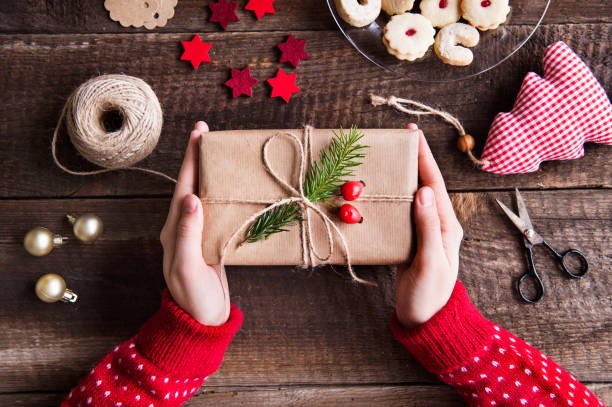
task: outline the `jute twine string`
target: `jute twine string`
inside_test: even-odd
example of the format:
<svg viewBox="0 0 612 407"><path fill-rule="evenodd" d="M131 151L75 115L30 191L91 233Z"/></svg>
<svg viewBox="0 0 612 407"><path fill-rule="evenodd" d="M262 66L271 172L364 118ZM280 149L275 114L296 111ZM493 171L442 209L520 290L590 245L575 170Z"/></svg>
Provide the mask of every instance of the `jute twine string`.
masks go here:
<svg viewBox="0 0 612 407"><path fill-rule="evenodd" d="M159 176L176 183L175 179L159 171L132 166L147 157L155 148L161 134L163 115L160 104L154 92L148 84L139 78L118 74L113 75L104 75L91 79L81 85L71 94L62 110L52 138L52 154L56 165L69 174L83 176L99 174L119 170L135 170ZM65 120L67 132L73 145L86 160L103 168L90 171L76 171L68 168L58 160L56 148L59 131ZM105 129L103 121L105 113L116 110L121 115L122 125L118 130L109 132Z"/></svg>
<svg viewBox="0 0 612 407"><path fill-rule="evenodd" d="M300 224L303 261L304 266L313 267L330 259L335 251L333 233L337 235L342 246L348 272L355 281L366 284L376 286L376 283L357 277L352 267L349 245L344 235L329 216L306 197L302 188L308 161L312 162L312 127L306 126L304 130L304 139L303 143L296 135L289 133L277 133L266 140L263 146L262 160L265 168L270 175L292 195L290 197L268 200L202 198L203 202L207 204L266 204L266 208L256 212L247 219L232 233L223 246L220 259L220 265L224 266L228 251L235 239L244 232L246 228L262 215L283 205L294 202L300 205L303 215L303 220ZM280 177L276 171L271 167L268 152L269 147L274 140L281 137L285 137L291 140L297 148L300 157L299 161L298 188L292 186ZM309 211L313 211L322 221L325 227L328 246L327 255L320 255L315 246L311 226L311 219ZM413 202L413 196L378 195L360 196L360 200L370 201L405 202Z"/></svg>
<svg viewBox="0 0 612 407"><path fill-rule="evenodd" d="M444 111L438 110L422 103L409 99L400 98L393 96L386 98L371 94L371 104L374 106L387 105L405 113L418 116L427 115L435 115L440 117L451 125L456 129L460 136L465 136L466 134L465 130L459 120L449 113ZM474 156L471 150L467 150L466 152L471 161L475 164L480 166L491 165L488 161L479 159ZM420 110L409 109L403 105L411 105Z"/></svg>

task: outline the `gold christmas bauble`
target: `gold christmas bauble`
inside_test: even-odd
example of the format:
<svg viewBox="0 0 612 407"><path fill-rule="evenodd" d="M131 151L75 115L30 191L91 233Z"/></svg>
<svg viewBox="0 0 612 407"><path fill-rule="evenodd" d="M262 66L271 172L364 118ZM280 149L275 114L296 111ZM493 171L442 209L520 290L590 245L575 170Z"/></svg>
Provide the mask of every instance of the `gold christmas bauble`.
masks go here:
<svg viewBox="0 0 612 407"><path fill-rule="evenodd" d="M76 237L83 242L88 243L92 243L100 236L103 231L103 222L99 217L93 214L85 214L76 218L70 215L67 216L73 227L73 232Z"/></svg>
<svg viewBox="0 0 612 407"><path fill-rule="evenodd" d="M54 248L62 245L65 238L59 235L56 235L46 228L42 227L36 227L27 233L24 239L24 247L31 255L38 256L43 256L51 252Z"/></svg>
<svg viewBox="0 0 612 407"><path fill-rule="evenodd" d="M36 294L40 300L47 303L51 303L59 301L68 302L75 302L78 296L73 292L66 288L65 280L60 276L56 274L45 274L37 281L35 289Z"/></svg>

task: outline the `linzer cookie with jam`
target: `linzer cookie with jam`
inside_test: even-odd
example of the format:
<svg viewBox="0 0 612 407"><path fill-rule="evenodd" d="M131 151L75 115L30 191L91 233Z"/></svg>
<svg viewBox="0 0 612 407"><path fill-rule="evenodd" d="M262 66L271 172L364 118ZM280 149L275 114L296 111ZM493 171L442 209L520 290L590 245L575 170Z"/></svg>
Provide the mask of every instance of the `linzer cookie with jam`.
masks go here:
<svg viewBox="0 0 612 407"><path fill-rule="evenodd" d="M463 13L463 18L480 30L483 31L494 29L505 22L510 11L509 0L463 0L461 5Z"/></svg>
<svg viewBox="0 0 612 407"><path fill-rule="evenodd" d="M440 28L456 22L461 18L461 5L459 0L422 0L420 6L421 14L428 19L429 19L434 27Z"/></svg>
<svg viewBox="0 0 612 407"><path fill-rule="evenodd" d="M383 41L389 53L402 60L414 61L424 56L430 47L434 42L435 30L431 22L420 14L406 13L393 16L385 27L383 37Z"/></svg>

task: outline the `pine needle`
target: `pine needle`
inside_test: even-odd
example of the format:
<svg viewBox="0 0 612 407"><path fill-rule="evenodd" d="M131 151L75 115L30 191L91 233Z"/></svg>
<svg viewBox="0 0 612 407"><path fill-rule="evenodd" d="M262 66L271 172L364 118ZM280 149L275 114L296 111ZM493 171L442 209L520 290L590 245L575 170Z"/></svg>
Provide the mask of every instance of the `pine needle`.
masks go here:
<svg viewBox="0 0 612 407"><path fill-rule="evenodd" d="M334 136L328 149L320 152L319 162L313 163L306 176L303 186L305 196L312 202L325 201L337 195L340 187L354 175L354 168L362 164L360 160L365 157L364 149L369 147L358 143L364 136L356 126L352 126L347 134L341 127L338 133L334 132ZM278 207L263 214L247 229L245 242L251 243L266 239L273 234L286 231L297 222L302 220L300 204L293 202Z"/></svg>
<svg viewBox="0 0 612 407"><path fill-rule="evenodd" d="M338 133L334 132L334 136L327 151L323 150L320 153L319 162L315 162L308 172L304 184L304 192L308 199L313 202L325 200L336 196L341 185L348 181L349 178L354 176L354 167L361 165L360 159L366 157L362 150L368 147L357 143L365 136L353 125L347 135L341 127Z"/></svg>
<svg viewBox="0 0 612 407"><path fill-rule="evenodd" d="M298 204L294 202L279 206L263 214L252 224L248 227L246 234L245 242L252 243L259 241L263 239L267 239L270 235L284 231L288 231L287 227L292 226L298 221L302 220L300 208Z"/></svg>

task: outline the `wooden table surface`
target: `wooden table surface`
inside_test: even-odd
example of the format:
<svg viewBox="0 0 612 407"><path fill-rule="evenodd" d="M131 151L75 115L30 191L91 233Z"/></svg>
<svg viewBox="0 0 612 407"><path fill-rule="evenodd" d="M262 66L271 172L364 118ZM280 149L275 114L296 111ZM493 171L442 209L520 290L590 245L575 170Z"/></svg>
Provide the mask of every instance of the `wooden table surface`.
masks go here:
<svg viewBox="0 0 612 407"><path fill-rule="evenodd" d="M86 79L102 73L125 73L141 77L153 86L164 108L165 131L156 151L142 165L177 175L190 128L196 120L205 119L213 129L296 128L308 122L320 128L356 124L363 128L404 127L409 119L388 108L368 105L370 91L412 97L455 113L476 138L479 152L495 113L510 109L525 73L540 70L544 46L563 39L586 61L609 93L612 80L612 5L607 1L554 0L542 27L522 50L493 71L459 83L420 84L386 74L360 56L338 32L323 0L280 0L275 3L276 13L257 22L251 13L239 9L240 21L225 33L208 21L208 1L180 0L173 20L158 30L126 29L109 19L101 0L5 0L0 3L0 269L0 405L54 406L112 346L130 337L158 307L162 285L160 233L167 211L173 185L154 177L130 172L88 177L69 176L54 166L50 154L50 136L62 105L72 90ZM434 118L420 120L445 177L465 229L459 276L482 313L542 350L587 384L605 403L612 404L612 193L612 164L609 146L587 145L585 159L544 164L538 173L516 176L498 176L479 172L455 147L455 132ZM353 284L341 268L317 270L311 274L284 267L228 267L232 300L244 310L246 321L227 352L223 366L187 405L409 405L432 406L462 405L458 395L422 368L393 338L387 326L393 306L393 279L389 267L360 267L357 272L380 283L379 289ZM510 202L514 186L522 190L537 229L558 248L581 248L592 263L588 278L569 282L542 250L537 253L549 295L536 306L522 304L514 294L513 283L526 266L520 238L492 201L494 197ZM43 225L58 233L71 234L65 213L96 212L106 222L104 235L89 247L73 242L43 258L31 258L22 247L22 238L30 227ZM264 82L281 66L276 45L290 33L307 40L310 59L299 64L298 85L304 90L288 103L268 98L270 89ZM77 304L45 304L37 300L32 287L39 276L50 271L60 273L80 296ZM212 44L212 62L195 70L180 60L181 42L197 33ZM233 99L225 85L230 68L248 65L259 80L252 98ZM65 142L60 151L70 165L87 168ZM525 19L508 28L522 31L531 20Z"/></svg>

